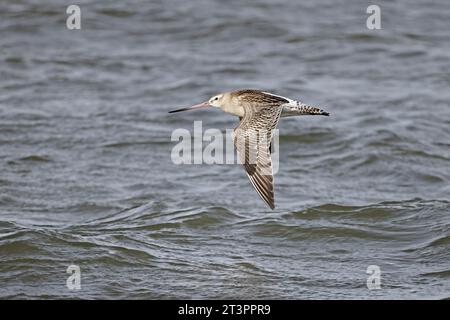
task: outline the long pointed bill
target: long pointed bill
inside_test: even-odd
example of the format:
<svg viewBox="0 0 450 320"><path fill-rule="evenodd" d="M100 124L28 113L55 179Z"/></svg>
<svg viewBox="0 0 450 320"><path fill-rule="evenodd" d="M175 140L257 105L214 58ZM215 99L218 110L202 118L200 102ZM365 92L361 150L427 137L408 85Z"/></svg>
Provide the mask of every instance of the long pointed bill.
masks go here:
<svg viewBox="0 0 450 320"><path fill-rule="evenodd" d="M183 111L187 111L196 109L208 107L210 106L208 102L204 102L190 107L178 109L176 110L169 111L169 113L174 113Z"/></svg>

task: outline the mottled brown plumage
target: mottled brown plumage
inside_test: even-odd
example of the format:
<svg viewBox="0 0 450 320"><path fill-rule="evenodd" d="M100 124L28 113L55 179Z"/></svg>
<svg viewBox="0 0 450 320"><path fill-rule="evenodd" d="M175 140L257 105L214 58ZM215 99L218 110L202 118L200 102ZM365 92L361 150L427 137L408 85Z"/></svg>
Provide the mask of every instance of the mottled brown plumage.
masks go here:
<svg viewBox="0 0 450 320"><path fill-rule="evenodd" d="M226 112L235 115L239 117L240 121L238 125L233 131L232 136L237 152L239 160L243 165L247 175L252 185L263 200L271 209L275 208L273 175L272 164L270 153L270 147L273 136L273 131L277 125L280 117L284 117L300 115L324 115L328 116L329 114L320 109L312 107L297 101L258 90L248 89L222 93L214 96L206 102L189 108L185 108L171 111L171 113L210 106L217 107Z"/></svg>

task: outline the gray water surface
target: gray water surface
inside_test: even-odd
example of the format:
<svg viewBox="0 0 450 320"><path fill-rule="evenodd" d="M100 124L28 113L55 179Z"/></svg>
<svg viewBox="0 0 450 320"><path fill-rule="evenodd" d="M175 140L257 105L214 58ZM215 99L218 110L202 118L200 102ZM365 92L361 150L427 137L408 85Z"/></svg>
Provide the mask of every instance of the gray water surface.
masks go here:
<svg viewBox="0 0 450 320"><path fill-rule="evenodd" d="M181 1L76 1L82 11L82 30L67 30L65 1L10 0L0 2L0 298L156 299L160 298L353 299L450 298L450 16L450 4L447 0L397 2L381 1L382 30L366 29L366 9L370 2L360 1ZM303 117L280 120L280 168L275 178L276 210L269 210L254 191L239 165L174 165L171 160L173 129L184 128L193 131L193 120L203 120L203 128L231 129L238 119L214 109L170 115L166 111L206 100L211 94L240 88L258 88L316 105L331 113L330 117ZM66 267L74 264L81 268L81 290L68 290ZM381 290L367 289L367 266L378 265L381 271Z"/></svg>

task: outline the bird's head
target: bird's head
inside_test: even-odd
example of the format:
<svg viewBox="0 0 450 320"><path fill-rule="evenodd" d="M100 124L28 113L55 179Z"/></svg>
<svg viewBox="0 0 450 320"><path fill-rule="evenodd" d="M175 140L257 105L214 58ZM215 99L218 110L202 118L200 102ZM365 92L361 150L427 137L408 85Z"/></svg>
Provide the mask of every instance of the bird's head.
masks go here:
<svg viewBox="0 0 450 320"><path fill-rule="evenodd" d="M221 108L223 106L224 100L224 94L218 94L214 96L213 96L208 100L208 104L213 107Z"/></svg>
<svg viewBox="0 0 450 320"><path fill-rule="evenodd" d="M169 111L169 113L181 112L182 111L187 111L201 108L210 107L222 108L224 106L226 93L220 93L222 94L217 94L211 97L208 101L185 108Z"/></svg>

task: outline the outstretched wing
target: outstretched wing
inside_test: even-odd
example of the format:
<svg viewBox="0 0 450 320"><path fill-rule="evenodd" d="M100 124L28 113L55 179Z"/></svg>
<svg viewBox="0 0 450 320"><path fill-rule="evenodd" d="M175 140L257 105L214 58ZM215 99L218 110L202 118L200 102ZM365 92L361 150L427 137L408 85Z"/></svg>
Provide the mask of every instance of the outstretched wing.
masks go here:
<svg viewBox="0 0 450 320"><path fill-rule="evenodd" d="M272 163L270 152L270 146L273 135L273 130L276 128L282 109L279 105L269 105L265 106L251 107L247 108L244 116L233 132L233 138L240 162L243 164L250 181L257 192L260 196L268 205L271 209L275 209Z"/></svg>

